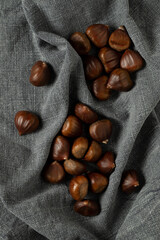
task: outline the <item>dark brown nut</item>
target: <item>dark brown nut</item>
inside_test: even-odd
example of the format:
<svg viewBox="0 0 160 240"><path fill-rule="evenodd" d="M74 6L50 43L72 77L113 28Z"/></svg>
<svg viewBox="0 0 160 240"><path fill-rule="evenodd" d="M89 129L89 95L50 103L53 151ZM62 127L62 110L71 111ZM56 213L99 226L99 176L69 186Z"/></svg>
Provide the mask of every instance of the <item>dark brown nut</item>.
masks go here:
<svg viewBox="0 0 160 240"><path fill-rule="evenodd" d="M82 133L82 125L81 121L75 116L71 115L69 116L68 116L63 125L62 130L62 135L66 136L67 137L77 137L81 135Z"/></svg>
<svg viewBox="0 0 160 240"><path fill-rule="evenodd" d="M65 173L63 167L56 161L55 161L51 163L45 170L43 175L45 180L51 183L57 183L63 180L65 176Z"/></svg>
<svg viewBox="0 0 160 240"><path fill-rule="evenodd" d="M87 80L92 80L97 78L102 74L103 70L103 66L102 64L97 57L89 55L87 56L85 56L83 60L84 65L84 69L85 75Z"/></svg>
<svg viewBox="0 0 160 240"><path fill-rule="evenodd" d="M101 210L100 207L99 203L93 200L84 200L82 201L77 201L74 205L74 211L80 214L80 215L87 216L95 216L99 214Z"/></svg>
<svg viewBox="0 0 160 240"><path fill-rule="evenodd" d="M102 76L100 77L95 80L94 79L93 85L92 87L94 96L99 100L104 101L102 100L107 100L109 98L111 94L111 90L107 88L108 78L107 76Z"/></svg>
<svg viewBox="0 0 160 240"><path fill-rule="evenodd" d="M106 72L108 73L112 71L116 68L119 67L120 59L120 54L112 49L108 47L105 47L101 49L99 53L99 57L104 66Z"/></svg>
<svg viewBox="0 0 160 240"><path fill-rule="evenodd" d="M123 26L121 26L110 35L109 42L110 47L118 51L122 51L127 49L129 48L131 44L131 40L126 30Z"/></svg>
<svg viewBox="0 0 160 240"><path fill-rule="evenodd" d="M15 125L18 131L20 136L26 134L31 133L37 129L39 125L39 121L38 117L34 114L28 111L20 111L16 113L15 117L14 121L15 119Z"/></svg>
<svg viewBox="0 0 160 240"><path fill-rule="evenodd" d="M96 121L96 122L90 125L89 130L90 135L92 138L93 139L99 142L106 143L107 143L111 135L112 131L112 125L111 121L107 119L103 119L103 120Z"/></svg>
<svg viewBox="0 0 160 240"><path fill-rule="evenodd" d="M128 49L124 52L124 53L121 58L120 63L121 68L128 70L129 72L133 72L138 70L142 68L144 64L144 61L140 54L136 51Z"/></svg>
<svg viewBox="0 0 160 240"><path fill-rule="evenodd" d="M80 119L87 124L90 124L98 120L98 115L89 107L81 103L77 103L79 104L76 104L75 109L75 115Z"/></svg>
<svg viewBox="0 0 160 240"><path fill-rule="evenodd" d="M94 141L93 140L84 158L85 161L92 162L96 162L100 157L102 153L102 149L99 143L98 143Z"/></svg>
<svg viewBox="0 0 160 240"><path fill-rule="evenodd" d="M70 160L65 160L64 165L65 171L70 174L73 175L79 175L86 172L86 166L85 164L75 160L69 159Z"/></svg>
<svg viewBox="0 0 160 240"><path fill-rule="evenodd" d="M69 186L69 190L72 197L74 199L78 201L83 200L87 194L88 192L88 180L85 176L81 175L79 176L77 176L73 178L72 179L70 182Z"/></svg>
<svg viewBox="0 0 160 240"><path fill-rule="evenodd" d="M80 137L76 139L75 139L72 146L72 154L75 158L79 159L83 158L83 157L85 154L88 148L88 139L84 137Z"/></svg>
<svg viewBox="0 0 160 240"><path fill-rule="evenodd" d="M31 70L31 74L29 79L31 84L38 87L41 86L47 85L50 82L51 78L51 72L49 66L48 67L47 63L41 61L37 61L39 62L36 62L33 66Z"/></svg>
<svg viewBox="0 0 160 240"><path fill-rule="evenodd" d="M92 192L95 193L99 193L103 191L107 186L108 185L108 181L107 177L99 173L93 172L92 172L88 174L88 177L90 181L91 187Z"/></svg>
<svg viewBox="0 0 160 240"><path fill-rule="evenodd" d="M86 33L87 35L96 47L101 48L105 46L107 44L109 36L109 27L107 25L99 24L95 24L90 26L89 26L86 31Z"/></svg>
<svg viewBox="0 0 160 240"><path fill-rule="evenodd" d="M72 46L76 51L79 55L84 55L88 53L91 49L91 45L89 40L85 34L80 32L76 32L72 34L70 38L70 42Z"/></svg>
<svg viewBox="0 0 160 240"><path fill-rule="evenodd" d="M106 152L102 157L97 163L97 165L101 173L102 172L104 174L108 174L112 172L114 170L115 166L115 158L113 153L111 152Z"/></svg>
<svg viewBox="0 0 160 240"><path fill-rule="evenodd" d="M108 89L110 89L118 91L123 91L125 92L130 90L133 86L133 81L132 81L128 72L129 71L119 68L118 68L114 70L113 71L110 75L107 86Z"/></svg>
<svg viewBox="0 0 160 240"><path fill-rule="evenodd" d="M121 188L123 192L129 194L133 192L137 189L138 186L139 188L139 180L137 172L134 170L128 170L124 172L123 173L121 183Z"/></svg>
<svg viewBox="0 0 160 240"><path fill-rule="evenodd" d="M54 139L51 150L53 160L61 161L65 160L69 158L70 147L70 143L69 143L68 139L64 138L66 137L60 136L58 136Z"/></svg>

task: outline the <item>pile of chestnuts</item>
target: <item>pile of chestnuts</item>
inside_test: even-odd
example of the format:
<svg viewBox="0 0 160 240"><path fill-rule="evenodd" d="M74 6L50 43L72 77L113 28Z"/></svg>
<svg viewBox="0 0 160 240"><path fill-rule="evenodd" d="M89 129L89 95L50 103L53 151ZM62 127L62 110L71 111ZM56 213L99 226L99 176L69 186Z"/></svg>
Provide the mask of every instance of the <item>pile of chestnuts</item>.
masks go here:
<svg viewBox="0 0 160 240"><path fill-rule="evenodd" d="M96 195L103 192L107 187L109 183L109 177L115 168L115 154L109 151L103 152L102 148L102 144L107 144L112 134L112 122L108 119L100 119L96 112L86 105L82 103L76 103L74 110L74 114L67 117L62 127L60 132L54 139L51 146L50 155L53 162L47 163L42 171L43 180L53 184L59 183L70 176L72 177L69 183L69 193L76 202L74 204L74 211L84 216L94 216L99 214L101 210L99 202L92 199L86 199L89 191ZM131 40L125 28L120 27L109 35L109 26L101 24L95 24L88 27L85 34L78 32L72 34L70 38L70 43L82 58L84 65L84 70L87 81L92 81L92 90L95 97L100 100L105 100L110 97L112 90L123 91L127 91L132 88L133 82L130 77L130 73L138 70L142 68L144 64L144 60L138 52L130 49L131 44ZM20 136L34 132L38 129L40 122L39 117L34 113L22 110L16 113L15 118L15 124ZM42 61L38 61L32 67L29 80L31 84L37 87L45 86L51 82L51 77L52 73L49 65ZM129 194L136 190L139 185L139 178L137 172L132 169L123 172L120 187L123 192ZM94 56L88 55L91 49L91 41L99 50L98 57ZM110 74L108 78L107 74Z"/></svg>
<svg viewBox="0 0 160 240"><path fill-rule="evenodd" d="M66 119L59 134L54 138L51 148L51 155L53 162L45 167L43 171L43 176L46 181L53 183L57 183L62 181L67 173L68 175L75 176L70 180L69 187L69 191L72 197L76 202L74 206L75 211L85 216L90 216L97 215L100 211L100 206L97 201L89 199L85 199L90 189L92 193L97 194L103 192L107 188L109 180L108 179L109 174L111 174L115 167L115 155L111 152L106 152L102 155L102 148L101 144L106 144L111 137L112 129L112 122L108 119L99 120L96 112L86 105L82 103L76 103L74 111L74 115L69 115ZM88 138L83 135L87 135L87 127L84 134L83 131L84 124L88 125ZM95 165L94 171L89 171L89 164Z"/></svg>
<svg viewBox="0 0 160 240"><path fill-rule="evenodd" d="M134 85L132 79L131 81L130 73L134 72L140 69L144 66L144 61L140 54L137 51L129 49L131 46L131 40L124 26L121 26L110 34L109 33L109 26L101 24L95 24L87 27L86 33L76 32L71 35L69 41L73 47L82 58L84 67L85 76L89 86L91 82L91 90L93 94L97 99L102 100L107 100L111 95L113 91L129 91ZM90 55L89 54L91 50L91 44L95 46L98 50L98 56Z"/></svg>

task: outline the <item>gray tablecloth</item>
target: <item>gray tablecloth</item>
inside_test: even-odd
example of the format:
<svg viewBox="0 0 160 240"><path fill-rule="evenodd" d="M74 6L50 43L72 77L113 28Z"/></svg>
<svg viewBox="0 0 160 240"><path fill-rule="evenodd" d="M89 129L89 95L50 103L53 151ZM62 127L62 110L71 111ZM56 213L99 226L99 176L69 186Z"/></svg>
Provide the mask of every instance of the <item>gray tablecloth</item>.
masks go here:
<svg viewBox="0 0 160 240"><path fill-rule="evenodd" d="M1 0L0 9L0 138L0 238L4 240L43 240L47 239L54 240L113 240L160 240L160 150L159 146L160 140L160 23L160 0L138 0L134 1L120 0L25 0ZM73 108L76 101L81 101L89 105L99 113L111 119L114 125L113 135L106 149L116 152L116 169L111 176L108 188L100 197L100 201L102 209L101 214L95 217L87 218L76 214L73 210L73 201L68 191L67 184L63 183L56 185L47 184L41 179L40 174L48 156L52 140L60 129L67 115ZM102 23L107 24L115 28L121 25L125 25L136 49L140 52L146 61L146 67L134 75L135 86L130 92L113 95L109 100L100 102L92 96L86 85L81 59L73 49L67 40L71 33L78 31L84 32L88 26L94 23ZM41 118L41 128L35 133L20 137L14 125L14 119L15 113L20 110L28 110L37 113ZM54 69L53 82L48 86L39 88L32 86L29 82L30 69L36 60L43 60L49 62ZM128 196L121 193L119 185L123 169L134 168L138 170L140 176L141 188L139 192Z"/></svg>

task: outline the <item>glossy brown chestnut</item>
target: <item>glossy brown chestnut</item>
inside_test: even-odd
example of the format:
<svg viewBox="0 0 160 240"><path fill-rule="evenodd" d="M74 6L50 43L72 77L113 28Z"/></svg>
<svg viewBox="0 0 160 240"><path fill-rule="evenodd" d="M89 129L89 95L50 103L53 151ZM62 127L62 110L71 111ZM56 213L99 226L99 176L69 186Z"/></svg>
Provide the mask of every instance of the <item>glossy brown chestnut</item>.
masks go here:
<svg viewBox="0 0 160 240"><path fill-rule="evenodd" d="M101 49L99 53L99 57L104 66L105 70L107 73L111 72L111 71L119 66L120 60L120 54L112 49L108 47L105 47Z"/></svg>
<svg viewBox="0 0 160 240"><path fill-rule="evenodd" d="M82 124L80 120L75 116L73 115L69 115L71 116L68 116L63 125L62 130L62 135L63 135L67 137L77 137L81 135L82 133Z"/></svg>
<svg viewBox="0 0 160 240"><path fill-rule="evenodd" d="M94 80L92 88L94 96L99 100L104 101L102 100L106 100L110 97L111 93L111 90L107 88L108 78L107 76L102 76L100 77L95 80Z"/></svg>
<svg viewBox="0 0 160 240"><path fill-rule="evenodd" d="M70 42L73 47L79 55L84 55L88 53L91 49L91 45L89 40L86 35L86 34L80 32L76 32L72 34L70 38Z"/></svg>
<svg viewBox="0 0 160 240"><path fill-rule="evenodd" d="M77 201L74 205L74 211L80 214L80 215L87 216L95 216L99 214L101 210L100 211L100 207L99 203L93 200L85 200L81 201Z"/></svg>
<svg viewBox="0 0 160 240"><path fill-rule="evenodd" d="M103 191L107 186L108 185L108 181L107 177L99 173L93 172L92 172L88 174L88 177L90 181L91 187L92 192L95 193L99 193Z"/></svg>
<svg viewBox="0 0 160 240"><path fill-rule="evenodd" d="M77 103L79 104L76 104L75 109L75 115L80 119L87 124L90 124L98 120L98 116L97 113L96 113L89 107L81 103Z"/></svg>
<svg viewBox="0 0 160 240"><path fill-rule="evenodd" d="M95 24L90 26L89 26L86 31L86 33L87 35L96 47L101 48L105 46L107 44L109 36L109 27L107 25L99 24Z"/></svg>
<svg viewBox="0 0 160 240"><path fill-rule="evenodd" d="M87 194L88 192L88 180L85 176L81 175L79 176L77 176L73 178L72 179L70 182L69 186L69 190L72 197L74 199L78 201L83 200Z"/></svg>
<svg viewBox="0 0 160 240"><path fill-rule="evenodd" d="M75 160L69 159L70 160L65 160L64 165L65 171L70 174L73 175L79 175L86 172L86 166L85 164Z"/></svg>
<svg viewBox="0 0 160 240"><path fill-rule="evenodd" d="M99 142L106 143L107 143L111 135L112 131L112 125L111 121L107 119L103 119L103 120L96 121L96 122L90 125L89 130L90 135L92 138L93 139Z"/></svg>
<svg viewBox="0 0 160 240"><path fill-rule="evenodd" d="M112 71L114 72L111 72L110 76L108 81L107 88L110 89L118 91L129 91L133 86L133 81L131 79L129 74L127 70L119 68L116 69Z"/></svg>
<svg viewBox="0 0 160 240"><path fill-rule="evenodd" d="M42 86L46 85L50 82L51 78L51 72L49 67L46 62L41 61L37 61L39 62L36 62L33 66L31 70L30 78L29 79L31 84L38 87L38 86Z"/></svg>
<svg viewBox="0 0 160 240"><path fill-rule="evenodd" d="M75 139L72 146L72 154L75 158L79 159L83 158L83 157L85 154L88 148L88 139L84 137L80 137L76 139Z"/></svg>
<svg viewBox="0 0 160 240"><path fill-rule="evenodd" d="M69 158L70 147L70 143L69 143L68 139L67 139L64 137L59 135L59 136L56 137L53 142L51 150L52 157L54 160L61 161L65 160Z"/></svg>
<svg viewBox="0 0 160 240"><path fill-rule="evenodd" d="M83 60L84 65L84 69L85 75L87 80L92 80L97 78L102 74L103 70L103 66L102 64L97 57L89 55L87 56L85 56Z"/></svg>
<svg viewBox="0 0 160 240"><path fill-rule="evenodd" d="M109 38L109 43L110 47L118 51L122 51L128 49L130 47L131 41L131 40L126 30L122 25L121 27L120 27L111 34Z"/></svg>
<svg viewBox="0 0 160 240"><path fill-rule="evenodd" d="M45 170L43 175L45 180L51 183L57 183L63 180L65 176L65 173L63 167L56 161L55 161L51 163Z"/></svg>
<svg viewBox="0 0 160 240"><path fill-rule="evenodd" d="M18 131L20 136L26 134L31 133L37 129L39 125L39 121L38 117L34 114L28 111L20 111L16 113L15 117L14 121L15 119L15 125Z"/></svg>
<svg viewBox="0 0 160 240"><path fill-rule="evenodd" d="M126 170L128 171L124 171L122 176L121 183L121 188L123 192L129 194L133 192L137 189L138 186L139 188L139 180L137 172L134 170Z"/></svg>
<svg viewBox="0 0 160 240"><path fill-rule="evenodd" d="M84 158L85 161L92 162L96 162L100 157L102 153L102 149L100 145L100 144L95 141L92 141L90 146Z"/></svg>
<svg viewBox="0 0 160 240"><path fill-rule="evenodd" d="M114 170L115 166L115 158L113 153L111 152L106 152L102 157L97 163L97 165L101 173L105 174L109 174L110 173Z"/></svg>
<svg viewBox="0 0 160 240"><path fill-rule="evenodd" d="M124 53L121 58L120 63L121 68L128 70L129 72L133 72L138 70L142 68L144 63L144 61L140 54L138 52L133 50L127 49Z"/></svg>

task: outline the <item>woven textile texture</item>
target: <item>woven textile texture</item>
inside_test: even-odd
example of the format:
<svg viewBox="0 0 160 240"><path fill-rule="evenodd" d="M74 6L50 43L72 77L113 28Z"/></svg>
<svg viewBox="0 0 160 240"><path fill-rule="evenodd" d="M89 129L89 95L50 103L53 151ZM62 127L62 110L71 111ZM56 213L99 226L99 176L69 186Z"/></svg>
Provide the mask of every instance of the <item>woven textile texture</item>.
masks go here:
<svg viewBox="0 0 160 240"><path fill-rule="evenodd" d="M134 1L123 0L15 0L0 0L0 120L0 239L5 240L160 240L160 234L160 94L160 5L159 0L138 0ZM68 183L63 183L56 185L47 184L41 179L40 174L47 159L52 141L60 129L66 117L73 109L74 105L78 100L92 107L95 111L112 120L114 127L112 137L105 149L116 152L116 169L111 176L107 190L99 197L102 210L99 215L91 218L78 215L73 210L73 201L68 191ZM67 40L72 33L76 31L85 32L86 28L93 23L101 23L108 24L114 29L121 25L125 26L133 42L135 49L139 51L147 63L145 68L133 75L134 88L126 93L114 94L109 100L100 102L94 98L88 89L84 75L82 61ZM20 137L14 123L14 115L21 110L27 110L37 113L41 118L41 127L36 132ZM29 82L30 69L37 60L43 60L47 62L53 67L54 73L51 85L39 88L32 86ZM139 192L126 196L118 189L123 169L136 168L140 176L141 188Z"/></svg>

